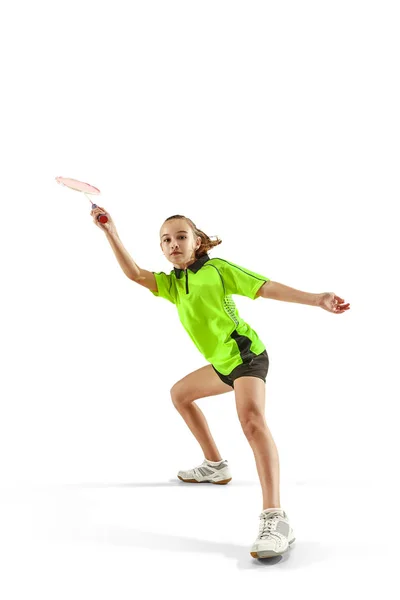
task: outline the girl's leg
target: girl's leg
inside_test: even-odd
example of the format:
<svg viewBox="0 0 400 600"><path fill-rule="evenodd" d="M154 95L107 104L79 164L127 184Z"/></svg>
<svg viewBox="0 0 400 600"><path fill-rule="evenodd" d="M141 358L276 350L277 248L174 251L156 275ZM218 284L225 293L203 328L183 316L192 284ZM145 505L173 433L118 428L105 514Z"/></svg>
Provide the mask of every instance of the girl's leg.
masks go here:
<svg viewBox="0 0 400 600"><path fill-rule="evenodd" d="M191 404L184 407L177 407L178 411L199 443L203 451L205 458L211 461L218 461L222 460L221 455L210 432L208 424L203 413L197 405L193 401Z"/></svg>
<svg viewBox="0 0 400 600"><path fill-rule="evenodd" d="M253 452L262 489L263 501L263 508L280 508L280 476L278 452L276 446L266 422L264 414L265 408L265 384L263 380L257 377L245 376L235 380L234 387L236 406L240 422L245 435L249 442Z"/></svg>
<svg viewBox="0 0 400 600"><path fill-rule="evenodd" d="M210 364L191 373L176 383L171 389L171 397L174 405L199 443L203 451L205 458L211 461L218 461L222 459L214 440L209 429L208 424L203 413L200 409L194 402L194 400L233 391L231 387L220 380L220 379Z"/></svg>

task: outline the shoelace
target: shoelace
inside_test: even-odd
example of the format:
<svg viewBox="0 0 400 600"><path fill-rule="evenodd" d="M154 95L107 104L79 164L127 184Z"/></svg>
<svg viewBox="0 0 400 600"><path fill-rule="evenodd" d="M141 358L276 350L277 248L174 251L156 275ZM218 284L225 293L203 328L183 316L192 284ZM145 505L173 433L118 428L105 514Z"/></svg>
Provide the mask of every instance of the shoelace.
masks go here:
<svg viewBox="0 0 400 600"><path fill-rule="evenodd" d="M259 538L264 539L270 536L280 540L279 534L273 532L272 528L275 528L278 520L278 517L282 516L281 512L270 512L268 513L261 513L260 516L261 520L259 530Z"/></svg>

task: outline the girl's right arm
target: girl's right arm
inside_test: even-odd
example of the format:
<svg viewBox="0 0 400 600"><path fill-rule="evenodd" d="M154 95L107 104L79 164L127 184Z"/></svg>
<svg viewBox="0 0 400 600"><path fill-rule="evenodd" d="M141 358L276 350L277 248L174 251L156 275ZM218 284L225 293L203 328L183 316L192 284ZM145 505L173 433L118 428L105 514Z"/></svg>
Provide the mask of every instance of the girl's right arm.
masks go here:
<svg viewBox="0 0 400 600"><path fill-rule="evenodd" d="M101 207L97 207L91 211L95 224L104 231L118 261L123 271L128 278L136 282L153 291L158 291L156 280L153 272L142 269L135 263L125 248L120 239L113 221L110 215ZM97 214L106 214L108 218L108 223L100 223L97 219Z"/></svg>

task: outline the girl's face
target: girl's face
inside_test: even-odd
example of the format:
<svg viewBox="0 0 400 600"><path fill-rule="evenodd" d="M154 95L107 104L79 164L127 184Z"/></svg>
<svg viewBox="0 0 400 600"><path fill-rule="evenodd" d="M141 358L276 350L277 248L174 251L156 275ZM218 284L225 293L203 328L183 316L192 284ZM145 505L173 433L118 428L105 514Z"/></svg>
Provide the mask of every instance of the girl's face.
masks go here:
<svg viewBox="0 0 400 600"><path fill-rule="evenodd" d="M162 226L160 234L160 245L164 254L169 261L173 263L176 267L185 269L188 265L195 261L195 250L201 246L201 237L195 238L192 230L188 223L183 219L175 219L168 221ZM172 253L177 252L177 254Z"/></svg>

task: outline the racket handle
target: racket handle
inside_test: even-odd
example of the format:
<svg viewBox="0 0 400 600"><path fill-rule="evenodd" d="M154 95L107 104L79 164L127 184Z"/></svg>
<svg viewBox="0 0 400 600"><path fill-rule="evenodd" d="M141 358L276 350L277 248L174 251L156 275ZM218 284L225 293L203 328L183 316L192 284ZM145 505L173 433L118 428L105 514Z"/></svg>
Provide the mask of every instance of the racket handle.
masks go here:
<svg viewBox="0 0 400 600"><path fill-rule="evenodd" d="M105 214L101 214L97 216L97 220L101 223L106 223L108 222L108 218ZM97 206L96 204L92 204L92 209L95 208L97 208Z"/></svg>

